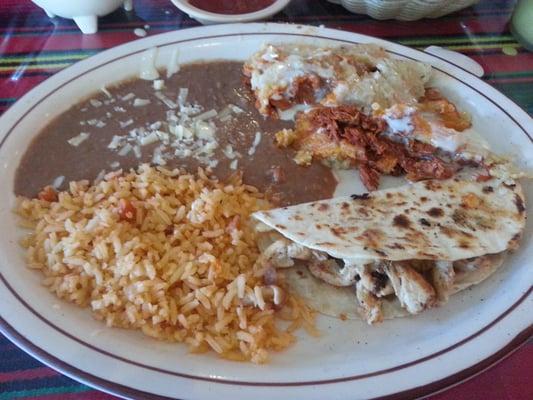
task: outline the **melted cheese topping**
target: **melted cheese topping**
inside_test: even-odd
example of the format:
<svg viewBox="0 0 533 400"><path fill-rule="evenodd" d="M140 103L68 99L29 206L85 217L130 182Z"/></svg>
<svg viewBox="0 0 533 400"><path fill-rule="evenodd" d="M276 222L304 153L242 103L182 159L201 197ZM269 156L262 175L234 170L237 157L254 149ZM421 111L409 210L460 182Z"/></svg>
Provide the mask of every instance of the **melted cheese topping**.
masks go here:
<svg viewBox="0 0 533 400"><path fill-rule="evenodd" d="M261 113L267 113L271 100L288 100L293 105L298 104L294 97L295 83L297 79L306 76L320 77L320 87L314 88L315 102L327 105L351 104L369 108L372 103L377 103L386 108L398 102L413 103L424 94L424 85L430 78L431 66L413 61L393 59L382 49L375 45L368 44L341 47L323 48L301 45L267 45L252 57L245 65L245 70L249 74L252 88L256 95Z"/></svg>
<svg viewBox="0 0 533 400"><path fill-rule="evenodd" d="M436 148L448 153L458 156L465 159L473 159L479 161L484 158L489 154L489 147L487 142L474 130L470 128L460 132L454 129L446 127L436 114L428 112L422 112L417 109L417 106L407 106L403 104L399 104L389 108L381 116L387 123L389 128L383 133L393 140L401 141L406 138L415 139L424 143L430 144Z"/></svg>

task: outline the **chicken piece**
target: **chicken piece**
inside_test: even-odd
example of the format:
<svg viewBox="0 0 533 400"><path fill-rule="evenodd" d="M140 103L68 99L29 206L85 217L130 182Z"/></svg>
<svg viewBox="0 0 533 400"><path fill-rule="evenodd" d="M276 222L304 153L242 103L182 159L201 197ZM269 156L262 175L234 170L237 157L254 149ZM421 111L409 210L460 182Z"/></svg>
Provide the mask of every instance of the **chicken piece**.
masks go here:
<svg viewBox="0 0 533 400"><path fill-rule="evenodd" d="M270 264L277 268L284 268L291 267L295 264L293 259L307 260L311 257L311 253L309 249L295 243L290 242L284 238L280 238L269 245L262 253L258 259L258 262L263 265Z"/></svg>
<svg viewBox="0 0 533 400"><path fill-rule="evenodd" d="M287 246L288 244L286 240L280 239L271 244L263 253L262 255L266 261L272 263L275 267L280 268L291 267L294 265L294 261L287 255Z"/></svg>
<svg viewBox="0 0 533 400"><path fill-rule="evenodd" d="M382 301L364 287L362 281L358 281L356 285L356 295L358 302L359 308L359 312L361 316L367 323L371 324L378 323L383 321Z"/></svg>
<svg viewBox="0 0 533 400"><path fill-rule="evenodd" d="M341 267L335 259L330 258L325 260L318 260L316 259L311 262L308 267L312 275L321 280L331 285L341 287L351 286L356 282L357 272L355 268L345 265Z"/></svg>
<svg viewBox="0 0 533 400"><path fill-rule="evenodd" d="M355 266L356 271L360 278L360 281L364 288L378 297L381 297L395 293L390 282L381 265L377 264L359 264Z"/></svg>
<svg viewBox="0 0 533 400"><path fill-rule="evenodd" d="M303 260L309 260L312 256L312 252L307 248L303 246L293 242L291 242L287 247L287 256L294 259Z"/></svg>
<svg viewBox="0 0 533 400"><path fill-rule="evenodd" d="M293 259L304 260L309 260L312 256L312 252L307 248L296 243L290 241L278 233L273 231L266 231L265 224L259 225L259 224L255 227L259 233L257 240L258 247L261 251L261 254L257 260L255 265L263 267L270 266L276 268L284 268L291 267L295 264Z"/></svg>
<svg viewBox="0 0 533 400"><path fill-rule="evenodd" d="M401 305L411 314L417 314L421 312L425 309L432 306L436 300L436 294L434 288L417 272L412 268L406 265L402 265L398 263L391 263L385 267L386 273L390 280L396 295L400 301Z"/></svg>
<svg viewBox="0 0 533 400"><path fill-rule="evenodd" d="M437 296L439 303L444 303L448 301L449 294L453 284L455 276L454 268L453 267L453 262L447 261L437 261L431 271L433 285L436 291Z"/></svg>

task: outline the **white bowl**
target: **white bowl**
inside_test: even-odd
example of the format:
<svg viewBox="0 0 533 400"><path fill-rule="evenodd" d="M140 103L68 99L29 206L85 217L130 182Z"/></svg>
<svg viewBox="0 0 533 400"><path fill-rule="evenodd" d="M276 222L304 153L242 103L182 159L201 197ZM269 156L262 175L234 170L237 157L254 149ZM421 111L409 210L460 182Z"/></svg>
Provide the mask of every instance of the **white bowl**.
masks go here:
<svg viewBox="0 0 533 400"><path fill-rule="evenodd" d="M242 14L222 14L210 12L204 10L191 5L187 0L171 0L176 7L201 23L205 25L221 23L248 22L262 20L267 18L277 13L283 9L289 4L291 0L277 0L269 6L255 12Z"/></svg>
<svg viewBox="0 0 533 400"><path fill-rule="evenodd" d="M98 26L97 18L108 14L114 11L122 5L127 10L132 10L132 0L31 0L36 4L45 10L45 11L50 18L57 16L74 20L80 29L85 34L91 34L96 32Z"/></svg>
<svg viewBox="0 0 533 400"><path fill-rule="evenodd" d="M480 1L478 0L328 0L330 2L343 5L346 9L354 13L363 14L367 14L373 18L381 20L392 19L407 21L417 20L423 18L436 18L460 10Z"/></svg>

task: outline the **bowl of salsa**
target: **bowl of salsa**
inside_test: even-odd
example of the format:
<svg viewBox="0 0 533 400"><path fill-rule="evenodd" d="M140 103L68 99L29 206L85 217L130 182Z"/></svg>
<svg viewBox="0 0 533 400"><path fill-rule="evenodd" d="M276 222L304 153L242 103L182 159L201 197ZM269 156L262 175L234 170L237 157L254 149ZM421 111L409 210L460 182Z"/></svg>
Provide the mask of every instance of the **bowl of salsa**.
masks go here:
<svg viewBox="0 0 533 400"><path fill-rule="evenodd" d="M174 5L191 17L203 24L246 22L261 20L265 19L275 14L285 8L291 0L171 0Z"/></svg>

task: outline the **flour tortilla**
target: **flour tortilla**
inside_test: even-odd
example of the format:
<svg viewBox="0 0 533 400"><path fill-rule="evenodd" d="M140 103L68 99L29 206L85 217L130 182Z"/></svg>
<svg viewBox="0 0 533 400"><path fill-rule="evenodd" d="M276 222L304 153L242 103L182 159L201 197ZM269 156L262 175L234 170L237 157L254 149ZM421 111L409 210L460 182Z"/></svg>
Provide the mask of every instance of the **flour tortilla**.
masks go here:
<svg viewBox="0 0 533 400"><path fill-rule="evenodd" d="M502 252L509 248L512 242L517 240L524 228L526 218L524 196L520 184L516 182L507 183L497 180L485 182L451 180L442 181L429 180L397 188L358 195L341 197L255 213L254 217L288 239L310 249L326 252L333 257L344 260L357 258L375 260L380 259L392 261L409 260L432 260L453 261Z"/></svg>
<svg viewBox="0 0 533 400"><path fill-rule="evenodd" d="M312 308L325 315L349 319L362 319L359 312L354 287L334 287L313 276L303 263L298 263L294 268L285 269L285 274L290 287L297 294ZM481 282L489 277L502 266L505 259L505 253L501 253L491 258L486 267L472 270L457 277L449 293L450 296ZM409 312L401 306L400 301L394 296L383 299L382 305L384 320L410 316Z"/></svg>

